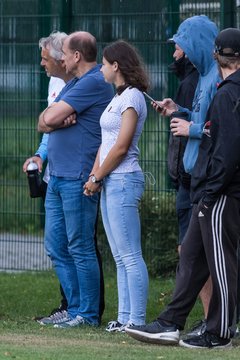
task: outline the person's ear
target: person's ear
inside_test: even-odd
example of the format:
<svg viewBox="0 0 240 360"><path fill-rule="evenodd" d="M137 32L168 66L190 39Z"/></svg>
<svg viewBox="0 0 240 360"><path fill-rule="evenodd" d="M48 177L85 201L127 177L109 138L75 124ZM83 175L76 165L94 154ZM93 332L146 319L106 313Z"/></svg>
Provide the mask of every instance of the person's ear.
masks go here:
<svg viewBox="0 0 240 360"><path fill-rule="evenodd" d="M80 52L76 50L74 54L74 58L76 63L78 63L81 59L81 53Z"/></svg>
<svg viewBox="0 0 240 360"><path fill-rule="evenodd" d="M115 60L113 64L113 69L115 72L118 71L119 67L117 62Z"/></svg>

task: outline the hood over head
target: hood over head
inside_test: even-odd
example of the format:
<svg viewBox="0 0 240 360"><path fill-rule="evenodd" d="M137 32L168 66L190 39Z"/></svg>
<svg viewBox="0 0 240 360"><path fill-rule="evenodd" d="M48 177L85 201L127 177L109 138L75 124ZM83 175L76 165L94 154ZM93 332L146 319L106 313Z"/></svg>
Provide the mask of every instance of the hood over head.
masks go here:
<svg viewBox="0 0 240 360"><path fill-rule="evenodd" d="M207 16L203 15L194 16L187 19L181 23L176 33L173 37L173 41L182 49L191 62L194 64L201 75L206 75L209 71L215 61L213 55L215 44L215 39L219 31L215 23L210 20Z"/></svg>

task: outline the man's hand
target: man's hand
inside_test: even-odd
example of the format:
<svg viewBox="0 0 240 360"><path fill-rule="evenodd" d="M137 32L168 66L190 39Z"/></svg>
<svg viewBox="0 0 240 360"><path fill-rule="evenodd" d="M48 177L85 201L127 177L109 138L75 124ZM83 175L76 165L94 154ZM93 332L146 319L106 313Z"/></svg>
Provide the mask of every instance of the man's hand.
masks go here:
<svg viewBox="0 0 240 360"><path fill-rule="evenodd" d="M38 167L38 170L41 174L42 170L43 161L40 157L36 156L33 156L29 158L24 162L23 167L23 172L25 172L26 174L27 168L27 167L31 161L35 162L36 163Z"/></svg>
<svg viewBox="0 0 240 360"><path fill-rule="evenodd" d="M77 116L75 112L74 112L65 119L63 121L63 126L61 127L68 127L73 125L76 124L77 121L76 120Z"/></svg>
<svg viewBox="0 0 240 360"><path fill-rule="evenodd" d="M68 127L75 124L76 123L76 119L75 110L69 105L65 102L61 100L59 102L55 103L52 104L43 111L39 116L38 129L39 132L44 132L48 133L56 129L61 128Z"/></svg>
<svg viewBox="0 0 240 360"><path fill-rule="evenodd" d="M51 127L45 124L44 120L44 116L39 122L38 127L38 131L42 132L49 133L59 128L64 128L69 127L77 123L77 116L75 112L74 112L68 116L64 119L63 118L62 123Z"/></svg>
<svg viewBox="0 0 240 360"><path fill-rule="evenodd" d="M177 111L178 109L178 107L176 103L170 98L166 98L161 101L157 101L157 104L156 104L152 102L152 106L154 107L156 111L160 112L162 115L166 116L170 116L172 112Z"/></svg>
<svg viewBox="0 0 240 360"><path fill-rule="evenodd" d="M173 118L170 123L170 127L171 131L172 132L174 136L184 136L188 137L189 135L189 128L191 124L191 122L189 122L183 119L177 118Z"/></svg>

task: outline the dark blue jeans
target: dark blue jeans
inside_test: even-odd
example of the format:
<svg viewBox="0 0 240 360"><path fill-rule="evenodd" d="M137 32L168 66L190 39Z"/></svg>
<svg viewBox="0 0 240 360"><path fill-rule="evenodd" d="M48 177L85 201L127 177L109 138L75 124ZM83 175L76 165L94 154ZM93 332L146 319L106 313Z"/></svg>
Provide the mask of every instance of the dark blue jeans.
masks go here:
<svg viewBox="0 0 240 360"><path fill-rule="evenodd" d="M68 302L68 312L71 319L78 315L86 319L90 324L98 324L99 320L99 267L96 255L94 240L94 230L97 213L98 199L98 193L89 198L83 194L83 186L86 179L71 180L52 176L48 185L45 204L46 210L45 241L46 250L52 261L56 272L65 294Z"/></svg>

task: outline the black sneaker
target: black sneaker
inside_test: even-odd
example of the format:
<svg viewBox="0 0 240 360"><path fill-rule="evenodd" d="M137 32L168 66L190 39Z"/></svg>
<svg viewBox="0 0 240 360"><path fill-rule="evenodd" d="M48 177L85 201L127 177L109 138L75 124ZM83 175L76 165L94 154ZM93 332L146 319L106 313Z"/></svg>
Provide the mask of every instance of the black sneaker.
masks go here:
<svg viewBox="0 0 240 360"><path fill-rule="evenodd" d="M117 321L110 321L107 326L105 330L109 332L125 332L125 328L126 324L123 324Z"/></svg>
<svg viewBox="0 0 240 360"><path fill-rule="evenodd" d="M150 343L165 345L171 345L178 344L179 340L179 330L175 324L167 325L160 321L156 320L151 323L146 325L136 326L133 325L125 328L125 332L129 335L137 340Z"/></svg>
<svg viewBox="0 0 240 360"><path fill-rule="evenodd" d="M192 328L186 335L186 336L191 337L198 336L202 334L206 331L206 328L207 324L206 319L202 320L201 320L194 324Z"/></svg>
<svg viewBox="0 0 240 360"><path fill-rule="evenodd" d="M183 347L192 348L204 348L208 349L213 348L219 349L230 348L232 347L232 343L231 339L228 339L222 338L216 335L207 332L207 331L203 333L203 334L182 340L180 340L179 345Z"/></svg>

